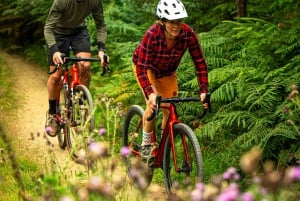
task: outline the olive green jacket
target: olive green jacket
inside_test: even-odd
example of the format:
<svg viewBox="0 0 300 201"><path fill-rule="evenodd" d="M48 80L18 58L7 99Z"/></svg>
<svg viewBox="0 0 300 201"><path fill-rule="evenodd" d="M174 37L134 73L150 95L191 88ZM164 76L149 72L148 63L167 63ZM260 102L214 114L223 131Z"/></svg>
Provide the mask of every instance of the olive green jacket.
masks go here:
<svg viewBox="0 0 300 201"><path fill-rule="evenodd" d="M94 18L97 30L97 40L99 49L105 49L105 43L107 35L104 18L102 0L54 0L48 15L44 28L44 34L45 38L48 48L52 49L52 52L58 51L54 34L56 33L69 35L75 33L83 27L86 27L85 19L90 13Z"/></svg>

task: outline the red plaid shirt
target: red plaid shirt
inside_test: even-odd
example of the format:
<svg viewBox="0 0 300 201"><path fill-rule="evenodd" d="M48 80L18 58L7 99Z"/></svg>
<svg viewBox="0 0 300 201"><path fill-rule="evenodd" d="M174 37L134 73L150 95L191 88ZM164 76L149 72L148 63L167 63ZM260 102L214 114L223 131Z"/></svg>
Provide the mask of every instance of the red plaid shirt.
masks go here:
<svg viewBox="0 0 300 201"><path fill-rule="evenodd" d="M175 45L172 49L168 49L165 38L164 31L163 27L159 24L155 24L150 27L145 34L141 42L135 50L133 54L133 62L136 66L136 72L138 80L144 92L147 97L153 92L151 85L147 76L147 69L149 69L158 77L162 77L168 75L173 72L175 72L179 65L182 57L187 49L188 49L191 56L194 62L200 92L204 93L208 91L208 82L207 65L204 57L196 33L188 25L183 23L181 29L179 36L176 37Z"/></svg>

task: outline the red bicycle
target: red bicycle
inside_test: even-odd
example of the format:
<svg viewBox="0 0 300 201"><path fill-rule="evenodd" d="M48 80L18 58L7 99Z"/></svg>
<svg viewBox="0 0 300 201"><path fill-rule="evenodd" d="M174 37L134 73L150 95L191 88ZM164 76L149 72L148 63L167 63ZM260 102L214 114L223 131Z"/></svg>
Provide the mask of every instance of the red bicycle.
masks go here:
<svg viewBox="0 0 300 201"><path fill-rule="evenodd" d="M60 91L56 99L56 102L58 114L56 115L57 121L59 124L58 140L60 148L64 149L67 148L75 160L78 156L78 153L83 147L83 140L88 140L84 134L83 136L84 131L88 130L89 132L94 130L95 125L93 100L89 90L87 87L81 84L79 76L79 67L81 61L100 62L100 59L96 58L86 58L66 57L63 54L62 57L64 64L58 64L54 70L48 73L52 74L58 71L62 67L63 67L62 71L61 82L59 87ZM101 75L103 75L107 72L111 72L109 66L107 59L107 55L105 55L104 58L106 65L103 69ZM72 65L68 66L69 62L72 62Z"/></svg>
<svg viewBox="0 0 300 201"><path fill-rule="evenodd" d="M195 101L200 102L200 98L189 97L183 98L178 97L170 98L162 98L158 95L157 100L157 106L155 112L146 120L150 120L157 117L159 112L159 108L164 108L169 110L170 114L166 126L161 135L162 136L155 134L155 129L152 133L152 157L148 160L149 170L151 171L138 171L134 158L141 158L140 150L141 150L142 137L143 115L144 111L142 107L138 105L134 105L130 107L124 117L123 134L123 146L129 147L131 151L130 155L124 158L125 163L129 176L135 185L139 185L137 181L140 177L144 177L147 182L147 186L151 183L153 175L153 170L157 168L162 168L164 173L164 178L166 189L169 194L173 191L175 186L183 188L187 183L194 185L203 179L203 167L202 156L200 146L196 136L190 127L179 120L176 108L176 103ZM210 108L210 94L207 93L205 102L209 104L209 110ZM205 108L199 118L203 118L207 112ZM168 107L160 105L160 103L170 103Z"/></svg>

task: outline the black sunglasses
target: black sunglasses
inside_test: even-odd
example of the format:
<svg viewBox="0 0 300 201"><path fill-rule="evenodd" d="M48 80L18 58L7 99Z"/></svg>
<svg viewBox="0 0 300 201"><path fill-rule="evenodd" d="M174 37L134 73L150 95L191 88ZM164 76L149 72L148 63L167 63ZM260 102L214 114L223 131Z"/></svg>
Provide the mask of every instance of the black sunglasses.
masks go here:
<svg viewBox="0 0 300 201"><path fill-rule="evenodd" d="M166 20L167 23L174 24L181 24L182 23L182 19L177 19L179 20Z"/></svg>

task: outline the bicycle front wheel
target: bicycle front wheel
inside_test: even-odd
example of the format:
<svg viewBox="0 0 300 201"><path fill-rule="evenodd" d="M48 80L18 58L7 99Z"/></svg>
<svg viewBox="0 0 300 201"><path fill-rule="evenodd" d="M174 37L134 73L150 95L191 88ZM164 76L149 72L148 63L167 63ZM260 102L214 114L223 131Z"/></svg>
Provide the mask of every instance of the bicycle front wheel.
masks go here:
<svg viewBox="0 0 300 201"><path fill-rule="evenodd" d="M165 145L164 154L163 166L165 183L168 194L176 190L174 189L183 189L194 188L197 182L202 181L203 177L203 167L202 156L199 143L193 131L187 125L182 123L174 124L173 130L174 134L174 146L172 149L170 134L168 137Z"/></svg>
<svg viewBox="0 0 300 201"><path fill-rule="evenodd" d="M70 119L71 120L70 125L71 123L72 128L68 135L66 136L67 146L74 159L78 159L78 154L81 149L85 150L88 144L88 139L91 133L94 129L95 124L94 115L94 109L92 97L89 90L86 86L82 85L77 85L74 90L74 94L71 100L72 102L72 111Z"/></svg>
<svg viewBox="0 0 300 201"><path fill-rule="evenodd" d="M62 84L61 88L57 103L57 111L59 114L62 120L59 124L60 128L60 132L59 130L57 137L58 137L59 146L61 149L65 149L67 143L66 142L66 137L69 133L70 132L69 125L66 120L68 119L68 97L68 89L64 86Z"/></svg>
<svg viewBox="0 0 300 201"><path fill-rule="evenodd" d="M127 147L131 150L131 154L124 156L124 161L127 171L129 177L133 183L135 187L141 190L145 190L150 184L152 180L153 174L153 170L151 170L141 161L140 154L140 146L142 143L142 137L143 119L144 109L137 105L132 105L128 110L124 117L123 130L122 139L123 147Z"/></svg>

